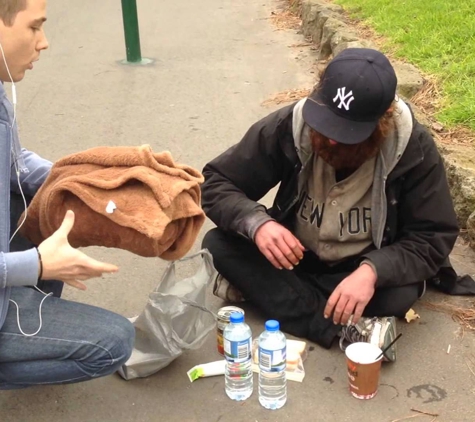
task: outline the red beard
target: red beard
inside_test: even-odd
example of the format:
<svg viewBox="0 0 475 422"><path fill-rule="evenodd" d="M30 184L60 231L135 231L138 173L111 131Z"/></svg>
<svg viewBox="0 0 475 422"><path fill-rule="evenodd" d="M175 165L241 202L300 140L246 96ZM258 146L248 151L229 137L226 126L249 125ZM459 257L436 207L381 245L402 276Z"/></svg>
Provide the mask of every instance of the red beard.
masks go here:
<svg viewBox="0 0 475 422"><path fill-rule="evenodd" d="M311 130L310 135L313 149L315 153L336 170L344 170L353 171L360 167L365 162L378 154L384 141L385 137L379 127L378 127L368 139L358 144L350 145L338 143L334 145L330 144L329 139L316 131Z"/></svg>

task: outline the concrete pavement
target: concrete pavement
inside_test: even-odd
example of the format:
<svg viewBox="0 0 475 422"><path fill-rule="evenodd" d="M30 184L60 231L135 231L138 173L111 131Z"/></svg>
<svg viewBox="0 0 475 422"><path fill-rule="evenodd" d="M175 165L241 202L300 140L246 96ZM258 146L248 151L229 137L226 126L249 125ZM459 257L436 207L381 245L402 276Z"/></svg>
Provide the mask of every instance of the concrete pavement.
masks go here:
<svg viewBox="0 0 475 422"><path fill-rule="evenodd" d="M305 40L294 31L277 32L267 18L280 4L275 0L212 0L169 2L142 0L139 4L143 56L156 59L152 67L135 67L118 65L125 55L120 2L111 0L50 1L47 29L51 47L18 87L18 114L23 144L52 160L80 150L100 145L136 145L148 143L156 150L170 150L176 160L201 169L205 163L238 140L252 123L272 110L259 105L274 93L292 88L311 87L314 79L312 50L288 48ZM438 421L475 421L475 376L470 372L468 358L475 355L475 336L471 332L460 338L457 324L445 315L431 312L418 305L421 319L409 325L401 321L399 326L404 335L399 343L399 362L383 367L381 392L371 401L361 402L348 396L344 356L337 348L327 351L313 345L305 364L306 378L302 384L289 381L289 400L284 408L276 412L266 411L258 404L256 391L244 404L226 399L222 377L203 379L190 384L185 372L196 364L220 359L215 350L215 336L211 333L203 349L187 353L155 375L145 379L126 382L116 376L76 385L36 388L20 391L0 392L0 422L115 422L196 421L205 422L248 421L357 421L384 422L412 415L411 408L440 414ZM101 306L127 316L133 316L141 311L149 293L158 281L166 263L160 260L139 258L123 251L89 248L90 255L121 265L121 272L116 276L89 282L87 293L65 290L66 298ZM460 270L475 275L475 256L462 245L454 252L453 261ZM245 306L247 319L256 335L262 331L264 319ZM210 308L216 311L223 303L210 295ZM212 225L208 221L194 249L198 249L202 236ZM429 293L430 300L447 299L442 295ZM415 420L430 421L433 417L421 416ZM451 353L445 353L451 343Z"/></svg>

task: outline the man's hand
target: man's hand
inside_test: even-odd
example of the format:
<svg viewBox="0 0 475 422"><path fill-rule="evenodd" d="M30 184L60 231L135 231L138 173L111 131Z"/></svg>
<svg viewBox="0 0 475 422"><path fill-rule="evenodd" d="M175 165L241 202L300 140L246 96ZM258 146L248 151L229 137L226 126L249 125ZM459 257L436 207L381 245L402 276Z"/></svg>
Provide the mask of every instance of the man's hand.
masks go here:
<svg viewBox="0 0 475 422"><path fill-rule="evenodd" d="M281 269L285 268L291 271L294 266L298 264L303 257L304 247L296 237L285 227L274 221L270 221L263 224L256 232L254 241L261 252L276 268Z"/></svg>
<svg viewBox="0 0 475 422"><path fill-rule="evenodd" d="M333 320L335 324L346 324L352 314L352 323L356 324L362 315L365 308L373 296L375 291L375 285L377 277L371 265L363 264L356 270L341 282L334 291L328 300L324 312L325 318L329 318L333 313Z"/></svg>
<svg viewBox="0 0 475 422"><path fill-rule="evenodd" d="M42 279L46 280L55 279L60 280L69 285L84 291L87 287L81 282L94 277L100 277L104 273L110 273L117 272L118 268L114 265L109 264L94 260L70 245L67 238L74 224L75 215L72 211L68 211L59 229L51 236L42 242L38 247L42 259L43 269Z"/></svg>

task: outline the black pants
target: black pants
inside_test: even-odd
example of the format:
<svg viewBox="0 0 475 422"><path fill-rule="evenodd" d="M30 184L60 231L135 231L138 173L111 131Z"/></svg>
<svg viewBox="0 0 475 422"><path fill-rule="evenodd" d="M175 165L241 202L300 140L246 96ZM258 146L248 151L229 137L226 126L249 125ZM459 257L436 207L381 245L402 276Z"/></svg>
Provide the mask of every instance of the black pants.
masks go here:
<svg viewBox="0 0 475 422"><path fill-rule="evenodd" d="M19 219L24 210L24 202L21 195L11 192L10 219L11 235L14 233L17 227ZM60 281L46 280L38 281L37 287L46 293L53 293L53 296L60 297L63 289L64 283ZM38 245L34 245L18 233L17 233L10 244L10 251L13 252L24 251ZM26 197L27 201L27 206L31 201L32 197Z"/></svg>
<svg viewBox="0 0 475 422"><path fill-rule="evenodd" d="M323 312L328 298L339 283L358 267L356 260L349 260L341 264L331 267L320 261L314 253L307 252L299 265L293 271L276 269L261 253L255 245L242 238L226 233L219 229L214 229L207 233L203 241L203 247L208 249L212 255L216 269L233 285L240 290L246 299L261 310L265 317L279 320L282 330L295 336L307 338L329 349L341 327L333 324L332 319L324 319ZM403 317L420 295L423 287L422 282L405 286L378 289L364 311L364 316L392 316Z"/></svg>

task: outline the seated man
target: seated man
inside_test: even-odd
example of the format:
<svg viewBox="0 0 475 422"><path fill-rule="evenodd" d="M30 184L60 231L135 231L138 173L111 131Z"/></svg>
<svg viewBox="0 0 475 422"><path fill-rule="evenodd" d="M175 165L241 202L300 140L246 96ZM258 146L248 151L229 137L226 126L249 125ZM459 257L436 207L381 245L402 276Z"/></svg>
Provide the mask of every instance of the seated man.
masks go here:
<svg viewBox="0 0 475 422"><path fill-rule="evenodd" d="M346 49L328 64L316 88L309 97L275 112L253 125L241 141L205 166L202 204L207 216L218 226L206 235L202 245L212 253L219 275L214 293L228 300L244 298L259 308L267 318L279 319L284 332L307 338L327 348L340 335L340 345L355 341L369 341L382 347L396 335L395 317L403 317L424 291L426 279L435 275L455 244L458 228L441 158L430 134L416 121L407 105L396 96L397 79L393 67L384 55L372 49ZM272 209L268 210L258 202L268 191L280 183ZM388 352L387 359L396 360L394 348Z"/></svg>
<svg viewBox="0 0 475 422"><path fill-rule="evenodd" d="M132 351L135 333L132 325L126 318L100 308L67 301L59 298L61 291L56 282L44 282L50 280L58 280L80 289L85 289L84 280L118 271L117 266L97 261L68 245L68 235L74 224L74 213L68 211L60 228L36 248L17 236L16 224L28 201L38 190L49 174L51 163L20 147L16 124L14 83L23 79L25 73L48 45L43 28L46 17L46 0L2 0L0 6L0 161L0 390L14 389L43 384L60 384L84 381L113 373L128 359ZM13 105L8 101L2 82L11 82L13 90ZM56 296L44 295L38 287L47 289Z"/></svg>

